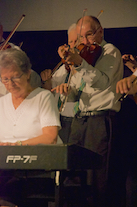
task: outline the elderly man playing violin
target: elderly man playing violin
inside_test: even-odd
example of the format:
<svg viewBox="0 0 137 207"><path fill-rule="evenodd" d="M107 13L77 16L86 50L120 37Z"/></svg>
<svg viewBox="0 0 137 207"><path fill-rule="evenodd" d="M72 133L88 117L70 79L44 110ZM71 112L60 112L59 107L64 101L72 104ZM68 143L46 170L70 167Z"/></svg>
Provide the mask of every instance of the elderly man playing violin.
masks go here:
<svg viewBox="0 0 137 207"><path fill-rule="evenodd" d="M61 110L61 102L62 104L59 94L54 93L56 102L60 111L61 128L59 131L59 135L62 140L64 144L68 143L69 136L70 132L71 123L74 116L73 112L74 104L70 99L69 102L66 102L65 107L64 106ZM60 67L59 67L57 71L53 74L51 69L45 69L45 70L41 72L41 77L43 82L42 86L43 88L51 90L53 88L59 85L68 81L69 73L70 75L71 66L66 65L68 64L64 64ZM65 45L66 48L70 48L74 48L77 38L76 28L76 24L74 22L69 28L67 34L68 32L68 45ZM74 72L76 72L75 70ZM51 75L52 73L52 77ZM69 47L68 46L69 44Z"/></svg>
<svg viewBox="0 0 137 207"><path fill-rule="evenodd" d="M92 205L100 207L106 207L105 198L107 178L108 164L109 156L109 152L110 148L108 147L112 137L113 125L112 121L115 117L115 113L120 110L120 103L115 103L117 99L118 95L116 92L116 84L123 76L123 63L120 52L115 46L111 44L106 42L103 38L104 35L102 26L97 18L93 16L85 16L78 20L76 28L78 36L78 41L86 46L89 46L89 49L84 59L76 50L71 51L71 48L68 52L68 56L66 58L66 62L70 63L71 61L74 65L74 69L77 71L72 77L68 88L68 84L62 84L51 90L62 94L67 95L69 101L69 96L74 95L75 99L75 103L74 110L75 116L72 123L70 137L69 136L70 143L73 143L81 145L97 153L102 155L103 159L103 163L101 169L94 171L93 172L90 185L92 185L93 180L93 201ZM92 60L92 55L93 51L90 52L90 47L95 44L101 47L102 52L99 55L94 64L89 64L90 54ZM65 52L60 50L60 57L62 58Z"/></svg>

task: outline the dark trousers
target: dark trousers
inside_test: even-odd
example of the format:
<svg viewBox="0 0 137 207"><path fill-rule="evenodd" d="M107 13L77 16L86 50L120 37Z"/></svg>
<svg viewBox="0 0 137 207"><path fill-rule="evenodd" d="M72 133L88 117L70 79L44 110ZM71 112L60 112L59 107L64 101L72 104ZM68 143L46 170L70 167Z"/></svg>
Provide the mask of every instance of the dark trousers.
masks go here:
<svg viewBox="0 0 137 207"><path fill-rule="evenodd" d="M66 144L69 142L69 137L71 129L71 125L73 118L73 117L60 116L61 126L62 127L59 131L59 135L65 145Z"/></svg>
<svg viewBox="0 0 137 207"><path fill-rule="evenodd" d="M91 172L91 179L93 187L90 188L93 189L93 197L94 202L93 206L104 207L106 207L106 198L105 200L106 193L106 189L108 170L108 166L110 150L111 142L113 136L112 134L113 130L113 126L114 114L111 116L109 112L108 115L93 116L85 117L80 117L82 118L75 117L72 123L71 129L71 133L69 138L69 142L73 144L73 143L78 144L103 156L103 160L102 167L98 170L96 169Z"/></svg>

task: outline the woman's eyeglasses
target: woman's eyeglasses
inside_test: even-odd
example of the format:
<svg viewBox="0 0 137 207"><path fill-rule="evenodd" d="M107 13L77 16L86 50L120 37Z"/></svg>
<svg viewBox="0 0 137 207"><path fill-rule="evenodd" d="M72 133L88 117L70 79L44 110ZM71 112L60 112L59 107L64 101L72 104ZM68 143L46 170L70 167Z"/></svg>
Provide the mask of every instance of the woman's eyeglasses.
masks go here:
<svg viewBox="0 0 137 207"><path fill-rule="evenodd" d="M1 82L4 84L8 84L10 82L8 81L15 82L19 82L24 73L23 72L20 76L9 78L11 79L5 78L0 78Z"/></svg>

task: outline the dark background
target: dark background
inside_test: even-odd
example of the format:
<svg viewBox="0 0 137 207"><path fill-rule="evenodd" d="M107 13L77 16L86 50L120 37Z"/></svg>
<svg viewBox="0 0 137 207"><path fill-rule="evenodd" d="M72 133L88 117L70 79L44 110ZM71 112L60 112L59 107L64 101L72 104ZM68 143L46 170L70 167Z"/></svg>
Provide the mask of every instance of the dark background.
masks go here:
<svg viewBox="0 0 137 207"><path fill-rule="evenodd" d="M60 58L58 55L57 51L59 46L64 44L66 43L67 45L67 30L62 30L58 31L20 31L15 32L10 41L11 42L17 45L18 45L22 42L24 43L23 44L21 48L26 52L30 59L32 64L32 69L39 73L43 70L48 68L52 69L60 62ZM114 44L120 50L122 54L128 54L137 55L137 27L127 27L125 28L110 28L104 29L104 39L108 42ZM7 38L10 33L8 32L4 32L4 38Z"/></svg>

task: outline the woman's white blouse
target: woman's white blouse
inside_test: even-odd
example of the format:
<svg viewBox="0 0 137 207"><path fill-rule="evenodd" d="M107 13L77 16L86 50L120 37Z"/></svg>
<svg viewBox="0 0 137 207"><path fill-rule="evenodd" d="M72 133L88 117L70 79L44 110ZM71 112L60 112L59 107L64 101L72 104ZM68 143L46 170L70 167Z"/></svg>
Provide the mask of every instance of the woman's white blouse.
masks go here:
<svg viewBox="0 0 137 207"><path fill-rule="evenodd" d="M50 91L44 89L38 88L37 88L31 92L18 107L19 108L15 109L12 102L12 97L10 92L6 95L0 98L0 141L3 142L15 142L19 140L23 141L24 140L41 135L42 133L42 128L48 126L60 126L59 115L59 114L55 101L54 97Z"/></svg>

